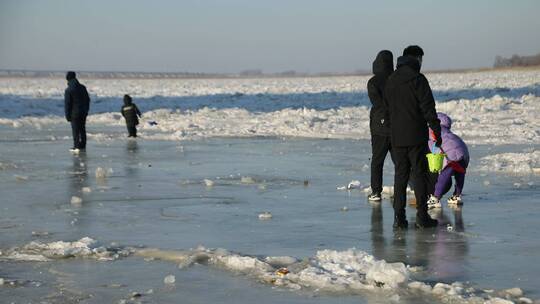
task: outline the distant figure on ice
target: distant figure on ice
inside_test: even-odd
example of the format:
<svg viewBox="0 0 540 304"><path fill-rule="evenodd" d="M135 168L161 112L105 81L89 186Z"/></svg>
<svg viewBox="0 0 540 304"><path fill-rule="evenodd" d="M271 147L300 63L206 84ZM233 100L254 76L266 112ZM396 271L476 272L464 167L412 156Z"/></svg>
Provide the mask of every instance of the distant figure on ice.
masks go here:
<svg viewBox="0 0 540 304"><path fill-rule="evenodd" d="M428 167L426 155L429 151L426 139L429 135L428 126L432 129L436 138L435 146L441 146L440 124L435 107L435 103L430 86L426 78L420 71L424 51L418 46L409 46L403 52L403 56L398 58L395 72L391 74L386 83L384 98L389 111L392 149L395 165L394 188L394 229L406 229L408 225L406 214L406 188L410 174L414 182L414 189L417 207L416 222L416 228L436 227L438 222L430 217L427 212L428 184Z"/></svg>
<svg viewBox="0 0 540 304"><path fill-rule="evenodd" d="M76 73L70 70L66 75L66 79L68 83L68 86L65 91L65 116L68 122L71 122L74 145L70 151L74 153L78 153L85 150L86 146L86 131L85 126L90 104L90 98L86 88L84 85L80 84L76 77Z"/></svg>
<svg viewBox="0 0 540 304"><path fill-rule="evenodd" d="M124 104L121 109L121 113L125 119L128 132L129 133L128 137L137 138L137 131L136 127L139 123L138 119L142 114L134 103L132 103L132 98L128 95L124 95L123 102L124 100Z"/></svg>
<svg viewBox="0 0 540 304"><path fill-rule="evenodd" d="M388 78L393 71L393 54L387 50L383 50L378 53L372 65L374 76L368 81L367 88L369 98L372 104L370 112L370 126L372 151L371 166L371 193L367 199L371 201L380 201L383 183L383 168L385 159L388 152L392 158L389 121L388 110L384 102L383 97L384 89Z"/></svg>
<svg viewBox="0 0 540 304"><path fill-rule="evenodd" d="M455 180L455 188L453 194L447 201L449 205L457 206L462 204L461 196L464 185L465 175L469 162L469 154L467 146L460 137L454 134L451 130L452 121L450 117L443 113L438 113L438 118L440 121L442 141L441 149L446 155L443 165L443 168L438 177L433 192L428 201L428 209L441 208L440 200L450 189L452 185L452 176ZM433 133L430 129L430 140L429 144L432 151L436 150L433 138Z"/></svg>

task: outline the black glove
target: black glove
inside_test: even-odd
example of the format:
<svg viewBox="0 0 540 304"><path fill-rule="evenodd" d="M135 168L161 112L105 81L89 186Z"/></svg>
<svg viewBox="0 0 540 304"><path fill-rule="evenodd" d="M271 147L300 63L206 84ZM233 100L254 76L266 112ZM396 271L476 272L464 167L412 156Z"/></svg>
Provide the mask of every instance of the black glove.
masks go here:
<svg viewBox="0 0 540 304"><path fill-rule="evenodd" d="M432 130L435 137L435 146L439 148L440 148L442 143L441 130L440 125L437 124L437 125L431 127Z"/></svg>
<svg viewBox="0 0 540 304"><path fill-rule="evenodd" d="M435 146L439 148L441 147L442 143L442 138L439 136L437 136L436 139Z"/></svg>

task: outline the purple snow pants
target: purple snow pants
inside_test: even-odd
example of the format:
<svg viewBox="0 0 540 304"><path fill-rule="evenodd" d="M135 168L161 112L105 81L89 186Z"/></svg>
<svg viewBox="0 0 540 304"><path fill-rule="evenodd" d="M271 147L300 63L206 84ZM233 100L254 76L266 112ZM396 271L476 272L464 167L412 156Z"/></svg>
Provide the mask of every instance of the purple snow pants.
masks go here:
<svg viewBox="0 0 540 304"><path fill-rule="evenodd" d="M440 199L441 197L449 191L452 185L452 176L454 176L456 184L455 183L454 195L461 195L464 185L465 173L459 173L454 171L449 165L440 172L435 186L434 195L435 196ZM460 163L465 169L466 167L463 161L460 161Z"/></svg>

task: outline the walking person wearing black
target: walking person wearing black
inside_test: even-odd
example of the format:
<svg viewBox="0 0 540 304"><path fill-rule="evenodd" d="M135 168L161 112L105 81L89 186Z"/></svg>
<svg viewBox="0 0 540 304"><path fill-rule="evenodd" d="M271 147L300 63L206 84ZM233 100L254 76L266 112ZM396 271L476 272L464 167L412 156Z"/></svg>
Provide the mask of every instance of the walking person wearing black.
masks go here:
<svg viewBox="0 0 540 304"><path fill-rule="evenodd" d="M122 106L121 111L122 114L125 119L127 128L129 134L128 137L137 138L137 131L136 127L139 123L138 117L141 117L141 113L137 107L133 102L132 104L132 98L128 95L124 95L124 106Z"/></svg>
<svg viewBox="0 0 540 304"><path fill-rule="evenodd" d="M416 223L417 228L437 227L438 222L430 217L427 212L428 182L428 167L426 154L430 152L426 141L428 137L428 126L433 130L436 140L435 146L441 147L441 131L440 122L437 116L433 94L426 78L420 71L424 51L418 46L409 46L404 51L402 56L398 58L395 72L389 77L386 83L384 98L389 110L392 149L395 163L394 198L394 229L406 229L408 225L405 209L406 205L406 189L409 175L412 175L417 206Z"/></svg>
<svg viewBox="0 0 540 304"><path fill-rule="evenodd" d="M90 104L90 98L86 88L84 85L80 84L76 77L76 73L70 70L66 75L66 79L68 83L68 86L65 91L65 116L67 121L71 123L74 144L72 149L69 150L74 153L78 153L86 149L86 131L85 126Z"/></svg>
<svg viewBox="0 0 540 304"><path fill-rule="evenodd" d="M373 63L373 72L374 76L368 81L367 88L369 98L372 104L370 115L370 125L372 152L371 167L371 187L372 193L368 196L368 200L373 201L380 201L383 183L383 167L386 156L389 151L393 161L391 146L388 110L384 102L383 97L384 89L388 78L393 71L393 55L389 50L384 50L379 52Z"/></svg>

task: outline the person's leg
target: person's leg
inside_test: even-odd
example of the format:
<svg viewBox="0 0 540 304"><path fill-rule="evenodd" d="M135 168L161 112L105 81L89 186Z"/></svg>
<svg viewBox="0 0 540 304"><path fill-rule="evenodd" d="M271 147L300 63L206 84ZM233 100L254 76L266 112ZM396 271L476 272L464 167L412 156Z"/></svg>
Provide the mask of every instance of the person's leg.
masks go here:
<svg viewBox="0 0 540 304"><path fill-rule="evenodd" d="M435 187L434 195L439 199L450 190L452 183L452 176L454 172L452 168L448 166L441 171L437 180Z"/></svg>
<svg viewBox="0 0 540 304"><path fill-rule="evenodd" d="M427 150L427 144L424 148L424 145L420 145L411 147L408 154L409 160L411 164L414 183L414 189L416 200L417 210L427 212L427 208L428 184L427 174L428 170L427 159L425 155Z"/></svg>
<svg viewBox="0 0 540 304"><path fill-rule="evenodd" d="M435 191L435 187L439 177L439 173L429 172L427 174L427 182L428 180L427 189L428 194L434 194Z"/></svg>
<svg viewBox="0 0 540 304"><path fill-rule="evenodd" d="M75 149L79 148L80 134L80 129L79 122L78 118L74 117L72 117L71 122L72 133L73 141L73 148Z"/></svg>
<svg viewBox="0 0 540 304"><path fill-rule="evenodd" d="M393 147L395 164L394 185L394 200L393 204L394 212L394 218L395 222L404 221L406 220L406 213L405 209L406 203L406 189L411 165L407 156L408 151L408 147Z"/></svg>
<svg viewBox="0 0 540 304"><path fill-rule="evenodd" d="M133 133L133 137L137 137L137 130L136 126L133 126L133 130L132 128Z"/></svg>
<svg viewBox="0 0 540 304"><path fill-rule="evenodd" d="M372 193L382 193L383 171L384 161L388 151L390 148L389 138L385 136L381 136L373 134L371 137L372 148L371 171L371 185Z"/></svg>
<svg viewBox="0 0 540 304"><path fill-rule="evenodd" d="M453 176L455 176L455 180L456 182L454 191L453 195L457 195L458 196L462 194L463 186L464 188L465 173L457 173Z"/></svg>
<svg viewBox="0 0 540 304"><path fill-rule="evenodd" d="M429 150L426 142L426 144L410 147L408 156L413 167L412 171L414 175L415 186L414 190L415 194L417 207L416 220L416 226L420 228L437 227L437 221L432 219L427 212L428 208L427 203L428 191L428 166L426 154Z"/></svg>
<svg viewBox="0 0 540 304"><path fill-rule="evenodd" d="M86 121L86 116L82 117L81 116L80 125L80 131L79 144L79 148L81 149L85 149L86 147L86 131L85 127Z"/></svg>

